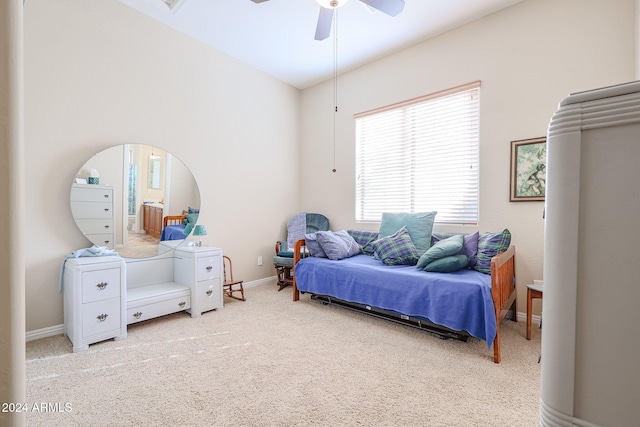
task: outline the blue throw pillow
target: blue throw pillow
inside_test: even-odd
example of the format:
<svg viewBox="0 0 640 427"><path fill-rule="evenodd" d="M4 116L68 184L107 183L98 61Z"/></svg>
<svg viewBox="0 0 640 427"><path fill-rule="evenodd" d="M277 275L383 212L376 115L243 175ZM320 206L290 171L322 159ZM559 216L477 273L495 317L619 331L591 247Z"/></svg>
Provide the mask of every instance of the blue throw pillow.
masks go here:
<svg viewBox="0 0 640 427"><path fill-rule="evenodd" d="M361 253L361 249L359 245L351 235L345 230L341 230L333 233L344 241L348 248L347 257L354 256Z"/></svg>
<svg viewBox="0 0 640 427"><path fill-rule="evenodd" d="M327 255L320 244L317 239L316 233L310 233L304 235L306 246L312 256L316 257L320 257L327 258Z"/></svg>
<svg viewBox="0 0 640 427"><path fill-rule="evenodd" d="M453 255L438 259L428 264L424 269L425 271L432 272L438 272L445 273L457 271L466 268L469 262L468 256L461 254L458 255Z"/></svg>
<svg viewBox="0 0 640 427"><path fill-rule="evenodd" d="M496 255L507 250L510 244L511 234L508 229L505 229L498 233L484 233L479 237L478 246L477 262L474 269L482 273L490 274L491 259Z"/></svg>
<svg viewBox="0 0 640 427"><path fill-rule="evenodd" d="M463 235L455 235L440 241L426 251L419 259L416 266L418 268L424 268L429 264L439 259L458 254L463 246Z"/></svg>
<svg viewBox="0 0 640 427"><path fill-rule="evenodd" d="M431 245L431 236L434 222L437 211L422 213L383 213L379 233L379 238L390 236L405 226L409 235L420 255L422 255Z"/></svg>
<svg viewBox="0 0 640 427"><path fill-rule="evenodd" d="M381 238L372 243L374 250L374 256L386 265L415 265L420 255L412 241L406 227L403 227L392 235Z"/></svg>
<svg viewBox="0 0 640 427"><path fill-rule="evenodd" d="M355 241L345 230L336 232L326 231L319 231L315 233L318 242L328 258L332 260L338 260L350 257L359 253L360 253L360 247Z"/></svg>

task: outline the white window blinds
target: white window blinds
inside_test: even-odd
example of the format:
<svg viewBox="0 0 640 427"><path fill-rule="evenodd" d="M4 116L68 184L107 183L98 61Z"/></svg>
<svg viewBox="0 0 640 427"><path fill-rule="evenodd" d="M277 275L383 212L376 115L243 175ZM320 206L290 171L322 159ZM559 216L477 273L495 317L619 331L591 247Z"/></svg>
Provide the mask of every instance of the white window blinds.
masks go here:
<svg viewBox="0 0 640 427"><path fill-rule="evenodd" d="M437 211L436 222L447 223L478 223L479 106L480 82L475 82L467 85L356 115L356 221L380 221L383 212L416 212Z"/></svg>

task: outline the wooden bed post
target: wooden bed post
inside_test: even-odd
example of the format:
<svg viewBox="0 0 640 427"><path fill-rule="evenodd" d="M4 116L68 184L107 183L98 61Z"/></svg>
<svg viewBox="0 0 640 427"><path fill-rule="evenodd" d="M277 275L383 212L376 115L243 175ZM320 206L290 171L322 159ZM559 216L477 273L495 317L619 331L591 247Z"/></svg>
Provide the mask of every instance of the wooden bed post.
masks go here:
<svg viewBox="0 0 640 427"><path fill-rule="evenodd" d="M300 295L299 291L297 287L295 271L296 264L300 261L301 257L302 250L306 247L305 239L301 239L296 241L294 249L294 261L292 269L292 297L293 301L298 301Z"/></svg>
<svg viewBox="0 0 640 427"><path fill-rule="evenodd" d="M510 246L507 250L493 257L491 261L492 297L494 304L496 319L496 335L493 343L494 349L494 362L499 364L501 360L500 347L500 334L501 322L508 312L511 307L515 306L517 297L516 288L515 263L515 246ZM517 321L516 307L511 320Z"/></svg>

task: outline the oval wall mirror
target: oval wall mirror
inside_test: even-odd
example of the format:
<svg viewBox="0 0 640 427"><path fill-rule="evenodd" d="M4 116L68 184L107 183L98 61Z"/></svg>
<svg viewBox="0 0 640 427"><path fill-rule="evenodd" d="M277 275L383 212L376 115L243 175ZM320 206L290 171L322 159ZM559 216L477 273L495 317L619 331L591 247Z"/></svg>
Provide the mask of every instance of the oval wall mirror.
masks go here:
<svg viewBox="0 0 640 427"><path fill-rule="evenodd" d="M148 258L172 249L185 241L184 227L187 222L196 223L199 214L200 196L196 181L188 168L173 155L156 147L139 144L126 144L108 148L89 159L77 173L71 190L70 201L73 217L80 230L91 243L116 250L120 256L128 258Z"/></svg>

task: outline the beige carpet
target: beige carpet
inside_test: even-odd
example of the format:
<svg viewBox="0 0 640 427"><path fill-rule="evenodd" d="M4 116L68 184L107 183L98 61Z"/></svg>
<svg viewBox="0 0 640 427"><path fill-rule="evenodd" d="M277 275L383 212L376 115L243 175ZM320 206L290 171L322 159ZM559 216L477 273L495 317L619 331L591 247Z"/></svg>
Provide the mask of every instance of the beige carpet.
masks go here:
<svg viewBox="0 0 640 427"><path fill-rule="evenodd" d="M428 333L340 308L321 305L303 294L301 302L292 303L290 288L277 293L275 285L246 288L247 302L225 299L225 308L194 319L184 312L130 326L127 340L95 343L87 351L73 354L68 339L60 335L27 343L27 368L28 426L221 426L534 426L538 425L540 330L535 329L533 341L525 340L525 322L504 321L503 326L503 362L495 365L485 343L473 338L466 342L443 340ZM32 405L37 402L48 403L49 412L32 412Z"/></svg>

